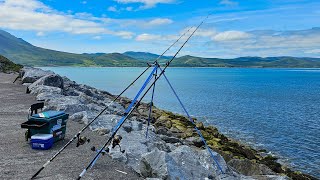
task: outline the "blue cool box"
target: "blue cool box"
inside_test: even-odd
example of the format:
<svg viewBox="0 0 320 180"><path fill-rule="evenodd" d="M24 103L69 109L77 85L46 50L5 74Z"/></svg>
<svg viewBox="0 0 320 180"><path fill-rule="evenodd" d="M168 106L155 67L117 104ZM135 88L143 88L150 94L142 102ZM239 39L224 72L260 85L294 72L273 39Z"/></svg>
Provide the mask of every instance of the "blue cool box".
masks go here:
<svg viewBox="0 0 320 180"><path fill-rule="evenodd" d="M49 149L53 146L54 140L53 135L51 134L36 134L32 136L31 135L31 140L30 142L32 149L38 149L45 150Z"/></svg>
<svg viewBox="0 0 320 180"><path fill-rule="evenodd" d="M30 131L31 136L37 134L53 134L54 139L54 143L62 139L64 139L66 131L66 126L67 120L69 115L62 111L47 111L37 114L35 114L30 117L29 118L27 122L23 123L21 127L24 128L28 128Z"/></svg>

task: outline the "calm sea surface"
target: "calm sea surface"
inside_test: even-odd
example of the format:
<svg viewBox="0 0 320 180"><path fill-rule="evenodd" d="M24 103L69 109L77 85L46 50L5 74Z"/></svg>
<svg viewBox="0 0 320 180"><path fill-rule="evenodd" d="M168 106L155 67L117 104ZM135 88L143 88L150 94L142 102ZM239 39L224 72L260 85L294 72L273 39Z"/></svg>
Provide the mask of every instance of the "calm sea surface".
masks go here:
<svg viewBox="0 0 320 180"><path fill-rule="evenodd" d="M194 116L207 123L217 126L221 132L248 144L254 145L259 148L264 148L281 157L283 161L296 169L313 175L320 178L320 69L260 69L228 68L169 68L166 73L189 112ZM145 68L94 68L64 67L45 67L47 69L68 77L76 82L85 84L117 94L121 92L132 80L142 72ZM180 113L184 113L163 78L156 86L155 105L161 108ZM139 82L124 95L132 99L143 81ZM146 97L145 101L149 101L150 97Z"/></svg>

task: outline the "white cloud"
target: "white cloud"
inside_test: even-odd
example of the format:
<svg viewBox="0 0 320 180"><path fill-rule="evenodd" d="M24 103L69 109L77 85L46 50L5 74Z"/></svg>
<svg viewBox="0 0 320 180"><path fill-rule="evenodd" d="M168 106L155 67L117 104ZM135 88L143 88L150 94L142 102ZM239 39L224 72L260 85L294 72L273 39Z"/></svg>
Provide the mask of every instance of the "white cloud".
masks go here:
<svg viewBox="0 0 320 180"><path fill-rule="evenodd" d="M113 0L119 3L123 4L138 3L143 4L143 6L140 6L140 9L147 9L155 7L158 4L168 4L173 3L176 1L174 0Z"/></svg>
<svg viewBox="0 0 320 180"><path fill-rule="evenodd" d="M147 26L157 26L171 24L173 21L171 19L165 18L157 18L152 20L148 22L147 21Z"/></svg>
<svg viewBox="0 0 320 180"><path fill-rule="evenodd" d="M117 10L116 6L110 6L110 8L109 6L107 10L113 12L117 12Z"/></svg>
<svg viewBox="0 0 320 180"><path fill-rule="evenodd" d="M227 5L231 6L238 5L238 2L237 2L230 0L221 0L220 3L220 4Z"/></svg>
<svg viewBox="0 0 320 180"><path fill-rule="evenodd" d="M216 30L212 29L203 29L199 28L195 34L195 36L206 37L211 37L217 34L218 32Z"/></svg>
<svg viewBox="0 0 320 180"><path fill-rule="evenodd" d="M87 1L83 1L80 3L84 4L87 4Z"/></svg>
<svg viewBox="0 0 320 180"><path fill-rule="evenodd" d="M320 52L320 28L291 31L275 31L271 30L265 31L261 30L257 31L250 31L246 32L233 30L225 31L217 31L214 29L208 29L200 28L194 35L191 41L189 42L187 47L183 50L182 54L190 54L209 57L227 57L256 56L260 56L264 57L269 56L319 56ZM151 48L155 42L160 43L169 44L180 37L177 35L170 35L150 34L144 33L136 37L136 41L143 41L147 44L149 41ZM182 43L192 32L194 28L193 27L181 40ZM180 33L180 35L188 30L190 28L185 28Z"/></svg>
<svg viewBox="0 0 320 180"><path fill-rule="evenodd" d="M274 31L270 30L266 31L261 30L257 31L244 32L250 35L245 38L230 40L225 40L222 35L220 39L225 41L214 41L210 43L209 51L219 49L225 54L232 53L233 57L246 56L260 56L264 57L269 56L308 56L311 54L315 55L320 53L320 28L315 28L311 29L291 31Z"/></svg>
<svg viewBox="0 0 320 180"><path fill-rule="evenodd" d="M230 41L246 39L250 37L250 34L246 33L247 32L235 31L227 31L219 33L212 37L212 40L217 41Z"/></svg>
<svg viewBox="0 0 320 180"><path fill-rule="evenodd" d="M188 38L195 29L195 27L190 27L182 29L179 34L175 35L161 35L144 33L137 36L136 39L138 41L152 41L156 40L165 41L172 41L177 40L183 33L184 35L180 41L182 42ZM214 30L210 29L202 29L200 27L194 35L194 37L197 37L209 39L218 33Z"/></svg>
<svg viewBox="0 0 320 180"><path fill-rule="evenodd" d="M31 30L46 33L44 32L56 31L65 32L75 34L107 34L112 35L119 36L123 38L132 38L133 34L132 32L118 31L113 31L107 28L104 23L111 20L107 18L98 18L86 13L81 13L73 15L61 13L51 8L36 0L7 0L5 1L0 1L0 27L9 29L20 30Z"/></svg>
<svg viewBox="0 0 320 180"><path fill-rule="evenodd" d="M45 36L45 33L44 33L40 31L41 32L37 32L36 35L40 37L41 36Z"/></svg>
<svg viewBox="0 0 320 180"><path fill-rule="evenodd" d="M139 20L138 18L137 20L131 19L124 19L120 20L120 19L116 20L112 20L109 22L115 23L122 27L127 27L146 28L150 29L151 28L158 28L156 27L167 25L172 23L173 21L173 20L166 18L157 18L153 19L145 20L143 19Z"/></svg>
<svg viewBox="0 0 320 180"><path fill-rule="evenodd" d="M148 41L161 40L163 39L161 35L156 35L144 33L145 34L141 34L136 37L136 40L139 41Z"/></svg>
<svg viewBox="0 0 320 180"><path fill-rule="evenodd" d="M101 40L103 38L100 36L94 36L93 39L97 40Z"/></svg>
<svg viewBox="0 0 320 180"><path fill-rule="evenodd" d="M310 54L320 54L320 49L310 49L312 50L308 50L304 51L305 53Z"/></svg>
<svg viewBox="0 0 320 180"><path fill-rule="evenodd" d="M207 24L214 23L226 22L233 21L237 21L249 18L247 17L231 17L227 18L223 17L215 17L211 18L211 20L209 20L208 19Z"/></svg>

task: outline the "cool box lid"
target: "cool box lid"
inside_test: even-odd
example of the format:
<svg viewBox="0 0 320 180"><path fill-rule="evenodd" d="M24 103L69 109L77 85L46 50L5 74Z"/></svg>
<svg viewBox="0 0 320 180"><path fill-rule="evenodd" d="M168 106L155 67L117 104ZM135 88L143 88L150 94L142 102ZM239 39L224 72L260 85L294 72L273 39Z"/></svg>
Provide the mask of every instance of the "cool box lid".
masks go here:
<svg viewBox="0 0 320 180"><path fill-rule="evenodd" d="M51 134L36 134L32 136L31 135L31 139L46 140L51 139L49 138L53 138L53 135Z"/></svg>
<svg viewBox="0 0 320 180"><path fill-rule="evenodd" d="M61 111L47 111L45 112L44 112L32 115L32 117L39 118L50 118L65 114L65 112Z"/></svg>

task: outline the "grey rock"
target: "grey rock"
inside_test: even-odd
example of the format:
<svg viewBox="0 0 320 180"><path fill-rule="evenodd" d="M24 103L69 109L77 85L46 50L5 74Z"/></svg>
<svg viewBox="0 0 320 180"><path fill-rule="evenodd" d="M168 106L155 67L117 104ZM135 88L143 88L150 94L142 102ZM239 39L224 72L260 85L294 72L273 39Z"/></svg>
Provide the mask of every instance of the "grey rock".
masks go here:
<svg viewBox="0 0 320 180"><path fill-rule="evenodd" d="M178 138L169 136L163 135L158 136L164 141L167 143L179 143L182 141Z"/></svg>
<svg viewBox="0 0 320 180"><path fill-rule="evenodd" d="M128 133L130 133L132 131L132 127L131 122L125 124L121 127Z"/></svg>
<svg viewBox="0 0 320 180"><path fill-rule="evenodd" d="M83 111L75 113L69 117L69 120L76 121L78 122L83 121L83 118L87 118L87 116L88 116L86 111Z"/></svg>
<svg viewBox="0 0 320 180"><path fill-rule="evenodd" d="M195 156L199 157L199 160L200 164L211 172L215 172L216 175L221 174L221 170L226 173L227 172L231 169L228 168L228 166L223 157L219 154L212 150L211 151L214 158L214 160L211 155L206 148L205 150L197 151L196 151L198 155Z"/></svg>
<svg viewBox="0 0 320 180"><path fill-rule="evenodd" d="M78 91L79 91L90 97L91 97L97 100L103 100L105 98L103 93L102 93L96 89L92 87L86 85L80 84L81 85L75 84L71 86Z"/></svg>
<svg viewBox="0 0 320 180"><path fill-rule="evenodd" d="M45 92L38 94L36 97L36 99L39 101L43 101L48 102L52 99L61 98L65 97L64 96L60 94L48 93L49 92Z"/></svg>
<svg viewBox="0 0 320 180"><path fill-rule="evenodd" d="M197 147L201 147L204 146L204 143L200 137L190 137L186 139L187 143L186 141L187 144L191 144Z"/></svg>
<svg viewBox="0 0 320 180"><path fill-rule="evenodd" d="M112 158L112 159L125 163L128 161L127 154L128 153L123 153L121 152L119 147L117 145L116 147L112 149L113 148L108 148L110 149L109 154Z"/></svg>
<svg viewBox="0 0 320 180"><path fill-rule="evenodd" d="M140 166L140 172L142 176L146 177L157 178L173 180L178 179L186 179L184 172L181 171L172 157L167 153L166 152L156 149L148 153L143 155L141 159Z"/></svg>
<svg viewBox="0 0 320 180"><path fill-rule="evenodd" d="M131 121L132 126L132 130L135 131L141 131L142 129L143 123L138 121Z"/></svg>
<svg viewBox="0 0 320 180"><path fill-rule="evenodd" d="M64 95L69 96L78 96L82 93L81 92L72 88L68 87L66 87L65 81L64 83L64 93L63 91Z"/></svg>
<svg viewBox="0 0 320 180"><path fill-rule="evenodd" d="M45 71L37 68L33 68L25 67L21 70L23 71L22 83L33 83L42 77L50 74L55 74L51 71Z"/></svg>
<svg viewBox="0 0 320 180"><path fill-rule="evenodd" d="M105 115L101 115L90 125L90 129L93 130L94 130L98 128L106 128L111 130L114 125L119 121L121 117L116 115L108 114L103 114ZM86 124L90 121L95 118L97 114L92 114L87 118L87 122L83 122Z"/></svg>
<svg viewBox="0 0 320 180"><path fill-rule="evenodd" d="M160 127L156 129L156 133L159 134L167 135L168 136L172 135L172 134L169 130L164 127Z"/></svg>
<svg viewBox="0 0 320 180"><path fill-rule="evenodd" d="M169 149L168 153L169 152L173 152L172 151L176 150L177 146L175 146L175 145L170 143L166 143L166 144Z"/></svg>
<svg viewBox="0 0 320 180"><path fill-rule="evenodd" d="M183 170L188 178L189 179L202 179L207 178L211 176L215 178L217 174L216 171L211 171L214 169L209 165L207 166L202 163L201 159L196 152L197 151L192 150L189 146L180 146L170 153L169 153L172 158L177 162L177 166Z"/></svg>
<svg viewBox="0 0 320 180"><path fill-rule="evenodd" d="M63 89L64 87L63 78L60 76L56 74L49 74L51 75L47 75L42 77L29 86L29 89L32 89L34 86L43 85L49 86L56 87Z"/></svg>
<svg viewBox="0 0 320 180"><path fill-rule="evenodd" d="M170 152L172 151L169 145L167 145L171 143L164 143L166 142L159 140L161 141L156 141L150 142L150 140L147 144L148 148L148 151L151 151L155 149L158 149L165 152Z"/></svg>
<svg viewBox="0 0 320 180"><path fill-rule="evenodd" d="M124 107L118 103L114 102L108 107L108 109L111 113L116 114L122 116L123 116L123 115L125 111Z"/></svg>
<svg viewBox="0 0 320 180"><path fill-rule="evenodd" d="M142 155L149 152L148 144L152 142L157 141L155 134L151 132L147 140L145 136L145 131L132 131L128 133L122 128L118 130L118 134L122 136L123 138L120 144L122 148L123 149L124 149L128 159L127 161L127 165L131 166L135 171L139 173L140 172L139 163L140 165L140 160Z"/></svg>
<svg viewBox="0 0 320 180"><path fill-rule="evenodd" d="M103 135L109 134L110 133L110 129L106 128L98 128L94 130L96 132L100 135L102 136Z"/></svg>
<svg viewBox="0 0 320 180"><path fill-rule="evenodd" d="M247 159L239 160L241 159L234 159L230 161L229 160L228 165L232 167L242 174L247 176L260 175L274 175L277 174L273 172L270 168L265 165L256 163L251 161Z"/></svg>
<svg viewBox="0 0 320 180"><path fill-rule="evenodd" d="M96 104L92 103L89 104L85 103L83 103L88 105L86 105L89 112L90 111L93 113L99 114L96 112L101 112L103 109L104 108Z"/></svg>
<svg viewBox="0 0 320 180"><path fill-rule="evenodd" d="M62 89L57 87L48 86L44 85L34 85L36 86L30 85L29 88L29 90L32 92L30 93L36 95L41 93L54 94L62 94Z"/></svg>
<svg viewBox="0 0 320 180"><path fill-rule="evenodd" d="M58 97L50 99L48 102L48 109L55 110L64 111L69 114L71 115L78 112L85 111L88 109L87 106L80 101L79 97L75 96L61 96L63 97Z"/></svg>
<svg viewBox="0 0 320 180"><path fill-rule="evenodd" d="M64 85L67 89L67 87L71 87L71 88L77 85L77 83L76 82L71 80L65 76L62 77L64 82Z"/></svg>

